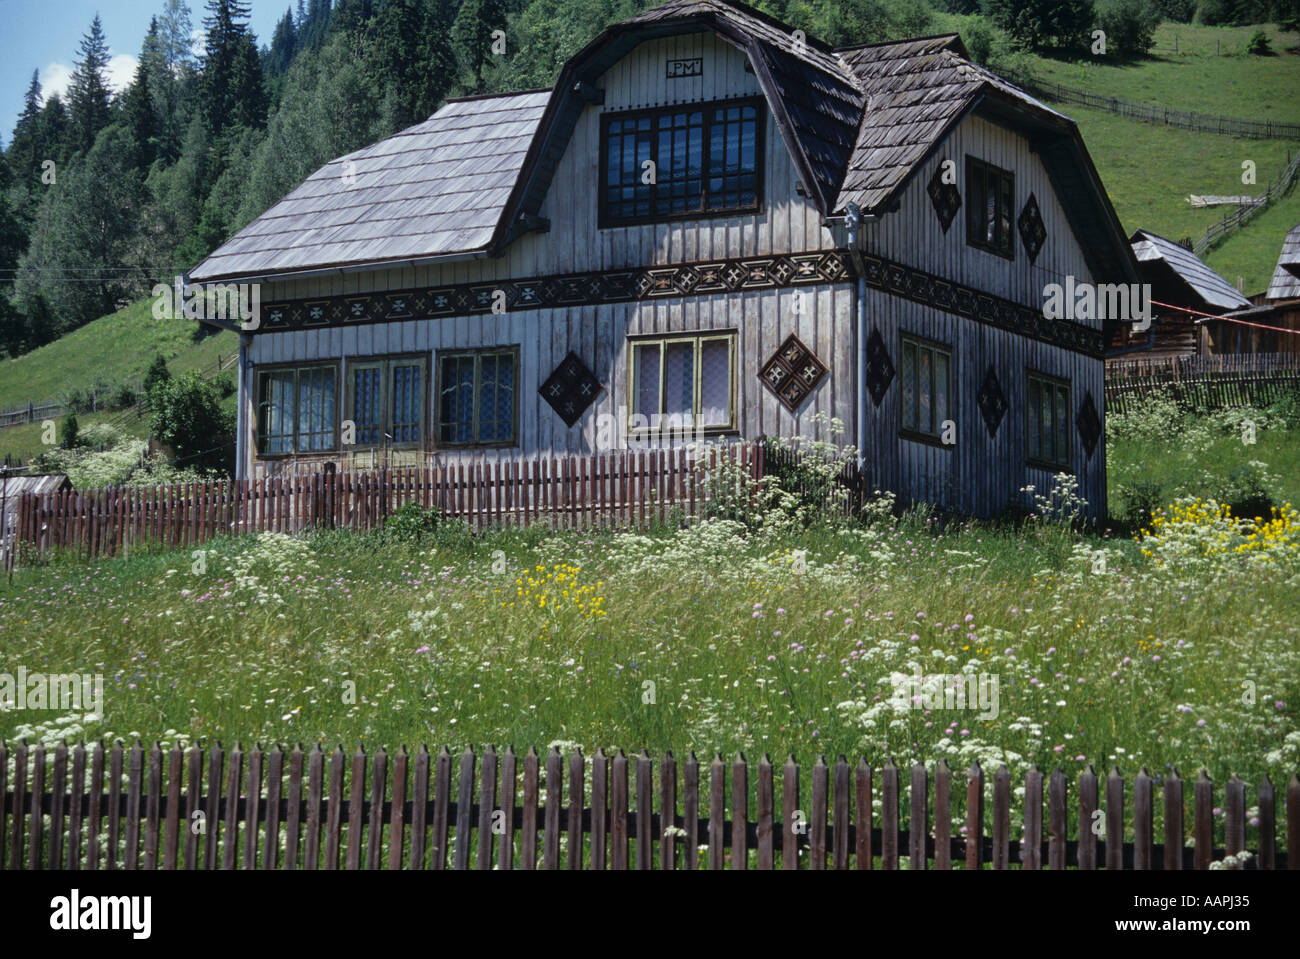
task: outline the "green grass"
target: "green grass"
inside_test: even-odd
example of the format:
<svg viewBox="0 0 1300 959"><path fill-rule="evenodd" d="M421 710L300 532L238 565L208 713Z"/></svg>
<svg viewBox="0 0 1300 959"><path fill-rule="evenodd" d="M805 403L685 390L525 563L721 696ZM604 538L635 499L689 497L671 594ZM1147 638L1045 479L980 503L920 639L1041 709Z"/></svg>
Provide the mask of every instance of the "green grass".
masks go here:
<svg viewBox="0 0 1300 959"><path fill-rule="evenodd" d="M1282 239L1290 229L1300 223L1300 184L1297 184L1280 200L1255 216L1245 227L1233 233L1210 249L1204 258L1208 265L1235 285L1239 276L1244 278L1244 289L1248 295L1267 290L1281 247Z"/></svg>
<svg viewBox="0 0 1300 959"><path fill-rule="evenodd" d="M505 530L474 538L448 526L421 543L350 533L217 541L203 552L157 553L86 564L69 557L18 571L11 587L0 585L0 629L6 637L7 668L104 674L108 701L102 723L55 713L0 714L0 738L109 737L186 741L408 744L548 746L731 754L866 757L874 763L946 757L953 768L1007 763L1018 782L1028 767L1179 770L1282 782L1300 765L1300 599L1300 522L1273 536L1267 553L1197 553L1198 527L1156 541L1078 534L1044 521L1020 527L970 523L941 528L919 513L858 526L758 535L718 522L646 536ZM999 713L888 711L891 671L908 673L916 660L932 674L972 669L1000 677ZM1198 465L1216 475L1236 463L1267 456L1272 473L1296 462L1297 432L1272 419L1260 434L1271 442L1237 452L1219 444L1224 426L1208 421ZM1122 468L1162 477L1171 453L1199 448L1200 438L1154 450L1141 431L1161 428L1158 409L1115 440ZM1274 494L1293 490L1298 470Z"/></svg>
<svg viewBox="0 0 1300 959"><path fill-rule="evenodd" d="M134 380L145 372L157 352L163 355L173 373L214 365L218 355L229 355L239 348L236 334L224 330L197 340L195 336L201 324L192 320L158 320L152 316L152 300L142 300L108 316L102 317L45 346L16 358L0 360L0 409L12 409L28 404L55 401L72 388L89 388L99 381L111 386ZM0 447L5 443L0 429Z"/></svg>
<svg viewBox="0 0 1300 959"><path fill-rule="evenodd" d="M47 448L42 441L44 430L42 422L38 421L33 423L17 425L0 429L0 458L7 454L27 462ZM103 411L78 415L78 427L83 431L94 425L116 420L122 415L120 411ZM126 436L145 440L148 435L148 419L131 416L122 423L119 429ZM56 440L66 420L64 416L54 418L56 425Z"/></svg>
<svg viewBox="0 0 1300 959"><path fill-rule="evenodd" d="M1034 56L1031 69L1046 80L1092 93L1188 111L1250 120L1300 123L1300 57L1295 54L1296 33L1282 34L1274 24L1242 27L1219 27L1166 23L1157 28L1155 47L1146 59L1128 63L1089 57L1073 62ZM1275 55L1262 57L1242 53L1250 36L1261 27L1270 38ZM1220 54L1216 56L1216 39L1220 44Z"/></svg>
<svg viewBox="0 0 1300 959"><path fill-rule="evenodd" d="M1276 140L1252 140L1197 133L1067 104L1055 105L1075 120L1127 235L1141 227L1174 240L1199 237L1231 207L1195 208L1186 200L1190 194L1232 195L1260 193L1282 170L1297 147ZM1249 223L1239 234L1258 237L1257 243L1234 257L1237 268L1230 280L1235 283L1237 273L1246 273L1248 292L1270 277L1287 228L1279 230L1263 217L1276 208L1281 223L1296 213L1294 189L1284 200ZM1242 161L1248 159L1256 163L1258 183L1254 187L1241 184Z"/></svg>

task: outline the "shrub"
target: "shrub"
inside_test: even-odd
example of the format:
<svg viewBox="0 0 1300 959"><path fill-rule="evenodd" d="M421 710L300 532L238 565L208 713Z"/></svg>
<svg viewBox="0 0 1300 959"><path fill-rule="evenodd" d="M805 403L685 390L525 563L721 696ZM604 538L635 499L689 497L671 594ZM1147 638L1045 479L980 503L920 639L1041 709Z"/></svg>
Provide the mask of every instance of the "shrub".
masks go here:
<svg viewBox="0 0 1300 959"><path fill-rule="evenodd" d="M71 412L65 420L62 435L61 444L62 448L70 450L77 448L80 442L79 430L79 426L75 412Z"/></svg>
<svg viewBox="0 0 1300 959"><path fill-rule="evenodd" d="M78 387L73 387L64 392L61 401L71 414L84 414L92 412L94 407L93 389Z"/></svg>
<svg viewBox="0 0 1300 959"><path fill-rule="evenodd" d="M1109 53L1128 58L1136 58L1145 55L1154 45L1156 29L1161 21L1161 13L1150 0L1107 0L1097 10L1098 25L1105 33Z"/></svg>
<svg viewBox="0 0 1300 959"><path fill-rule="evenodd" d="M1246 45L1246 53L1251 55L1264 56L1272 55L1272 51L1269 38L1263 29L1258 29L1253 32Z"/></svg>
<svg viewBox="0 0 1300 959"><path fill-rule="evenodd" d="M171 375L161 354L157 354L143 377L142 387L146 395L150 395L156 385L170 380Z"/></svg>
<svg viewBox="0 0 1300 959"><path fill-rule="evenodd" d="M1218 487L1216 499L1229 507L1234 516L1249 518L1270 516L1274 503L1273 489L1275 477L1267 471L1266 464L1253 460L1245 465L1230 472Z"/></svg>
<svg viewBox="0 0 1300 959"><path fill-rule="evenodd" d="M1191 22L1196 12L1196 0L1157 0L1156 5L1158 11L1163 18L1173 22L1186 24Z"/></svg>
<svg viewBox="0 0 1300 959"><path fill-rule="evenodd" d="M110 392L107 407L113 409L119 409L134 406L138 398L134 388L126 383L122 383Z"/></svg>
<svg viewBox="0 0 1300 959"><path fill-rule="evenodd" d="M1011 36L1035 49L1055 48L1060 49L1075 49L1086 45L1094 18L1094 10L1092 0L984 0L984 11L997 25Z"/></svg>
<svg viewBox="0 0 1300 959"><path fill-rule="evenodd" d="M1129 529L1138 529L1149 523L1156 510L1163 504L1164 490L1162 484L1156 481L1138 481L1130 485L1121 485L1119 493L1122 504L1122 517Z"/></svg>
<svg viewBox="0 0 1300 959"><path fill-rule="evenodd" d="M221 409L219 392L214 383L203 381L196 371L187 371L179 376L155 383L150 393L151 429L158 439L176 451L178 459L195 468L213 470L220 470L229 459L227 447L233 445L235 426L234 412Z"/></svg>
<svg viewBox="0 0 1300 959"><path fill-rule="evenodd" d="M470 538L469 528L463 521L444 516L439 509L421 507L418 503L408 502L400 507L387 518L380 532L384 541L419 545L460 542Z"/></svg>

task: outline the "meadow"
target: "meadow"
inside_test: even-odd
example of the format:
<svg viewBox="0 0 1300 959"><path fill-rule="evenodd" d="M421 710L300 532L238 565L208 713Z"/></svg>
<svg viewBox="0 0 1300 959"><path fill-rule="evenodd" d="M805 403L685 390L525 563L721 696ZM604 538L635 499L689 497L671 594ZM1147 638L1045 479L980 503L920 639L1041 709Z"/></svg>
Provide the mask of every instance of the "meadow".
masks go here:
<svg viewBox="0 0 1300 959"><path fill-rule="evenodd" d="M1191 417L1156 401L1128 417L1110 416L1107 440L1119 486L1160 484L1159 505L1135 517L1136 527L1078 531L1069 521L1070 487L1024 493L1025 511L1015 520L979 524L896 507L884 496L851 523L780 508L648 533L505 530L474 536L456 524L405 521L369 534L325 530L299 538L271 534L218 541L200 553L155 553L88 564L69 556L20 570L0 593L5 671L103 673L107 707L102 722L80 713L0 713L0 737L48 742L100 739L387 746L414 744L548 746L732 754L865 757L871 762L947 759L953 769L1007 764L1017 782L1029 767L1183 773L1284 782L1300 767L1300 602L1300 515L1291 506L1297 433L1285 409L1250 411L1261 424L1256 445L1243 444L1230 417ZM893 690L916 674L997 676L996 712L899 702ZM1269 505L1259 520L1236 520L1213 478L1240 467L1255 471ZM1178 466L1178 450L1214 472Z"/></svg>

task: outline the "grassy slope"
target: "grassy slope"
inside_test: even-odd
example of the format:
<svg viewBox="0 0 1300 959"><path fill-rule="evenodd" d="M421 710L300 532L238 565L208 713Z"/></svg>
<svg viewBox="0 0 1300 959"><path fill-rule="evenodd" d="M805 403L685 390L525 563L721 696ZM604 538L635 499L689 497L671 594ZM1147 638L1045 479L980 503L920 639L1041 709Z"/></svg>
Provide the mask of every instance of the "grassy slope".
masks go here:
<svg viewBox="0 0 1300 959"><path fill-rule="evenodd" d="M87 388L98 382L114 385L137 378L144 373L156 353L162 353L173 373L215 364L218 354L229 355L239 347L234 333L223 331L196 341L197 321L156 320L151 313L152 300L142 300L114 313L94 321L52 343L15 359L0 361L0 409L16 408L27 403L56 400L72 387ZM0 446L5 441L0 430Z"/></svg>
<svg viewBox="0 0 1300 959"><path fill-rule="evenodd" d="M1201 113L1255 120L1300 123L1300 56L1295 55L1296 33L1282 34L1273 24L1263 27L1277 53L1267 58L1240 53L1256 27L1222 28L1165 23L1157 30L1155 46L1149 58L1132 65L1088 61L1071 63L1035 57L1033 71L1053 82L1093 93ZM1216 40L1220 41L1221 55L1215 56ZM1174 36L1177 35L1178 53L1174 52Z"/></svg>

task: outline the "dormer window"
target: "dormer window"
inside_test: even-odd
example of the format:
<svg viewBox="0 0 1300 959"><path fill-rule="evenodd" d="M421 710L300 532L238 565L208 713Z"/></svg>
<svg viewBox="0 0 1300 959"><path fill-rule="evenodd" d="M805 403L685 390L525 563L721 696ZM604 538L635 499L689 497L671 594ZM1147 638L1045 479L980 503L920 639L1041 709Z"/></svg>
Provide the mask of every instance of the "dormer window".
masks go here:
<svg viewBox="0 0 1300 959"><path fill-rule="evenodd" d="M742 100L608 114L602 120L601 228L690 217L755 212L760 208L762 139L761 100Z"/></svg>
<svg viewBox="0 0 1300 959"><path fill-rule="evenodd" d="M1014 177L1012 173L967 155L966 159L967 209L967 244L1014 260L1013 228L1014 220Z"/></svg>

